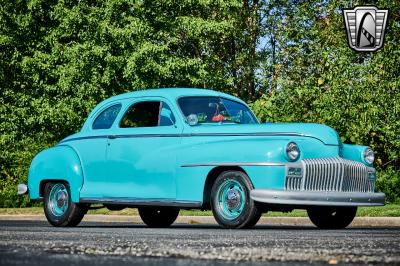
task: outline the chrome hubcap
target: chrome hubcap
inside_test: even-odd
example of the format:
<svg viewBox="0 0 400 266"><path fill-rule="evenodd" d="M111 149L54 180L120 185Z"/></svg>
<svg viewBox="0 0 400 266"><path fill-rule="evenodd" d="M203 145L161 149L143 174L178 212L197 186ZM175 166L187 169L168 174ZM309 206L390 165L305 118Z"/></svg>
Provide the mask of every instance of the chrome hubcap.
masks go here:
<svg viewBox="0 0 400 266"><path fill-rule="evenodd" d="M242 185L237 181L233 179L228 179L221 184L219 188L217 194L216 203L218 213L225 219L229 220L233 220L239 217L242 213L245 207L245 203L246 199L245 195L245 191Z"/></svg>
<svg viewBox="0 0 400 266"><path fill-rule="evenodd" d="M47 200L47 204L49 209L54 216L61 216L67 211L69 202L69 197L67 189L64 184L59 183L57 184L56 184L52 187Z"/></svg>
<svg viewBox="0 0 400 266"><path fill-rule="evenodd" d="M225 200L225 202L229 210L233 210L233 209L237 208L240 202L240 195L238 191L234 188L232 188L228 190L227 193Z"/></svg>
<svg viewBox="0 0 400 266"><path fill-rule="evenodd" d="M56 198L57 206L58 208L62 208L65 204L65 203L67 196L66 192L64 191L59 191L57 194Z"/></svg>

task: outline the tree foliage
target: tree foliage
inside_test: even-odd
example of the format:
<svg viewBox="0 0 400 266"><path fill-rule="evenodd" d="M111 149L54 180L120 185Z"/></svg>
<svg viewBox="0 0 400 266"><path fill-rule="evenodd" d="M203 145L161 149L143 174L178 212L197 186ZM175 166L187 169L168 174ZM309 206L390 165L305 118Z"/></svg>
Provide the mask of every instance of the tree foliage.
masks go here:
<svg viewBox="0 0 400 266"><path fill-rule="evenodd" d="M400 165L400 48L399 40L400 32L400 3L396 1L377 1L376 6L389 9L390 15L386 32L384 47L376 53L361 53L353 51L347 45L341 8L349 8L347 1L303 2L294 6L286 3L274 7L279 10L280 23L275 30L281 33L275 37L275 57L273 61L265 61L263 72L272 75L271 79L265 80L267 92L253 104L253 109L262 121L301 121L323 123L335 128L339 133L343 142L371 146L376 154L376 166L379 171L378 189L383 189L387 194L389 200L393 201L400 196L400 174L398 170ZM359 1L353 5L366 5L370 2ZM266 52L270 52L270 46Z"/></svg>
<svg viewBox="0 0 400 266"><path fill-rule="evenodd" d="M26 198L15 197L15 184L26 180L30 161L37 152L56 143L64 137L78 130L89 112L98 102L115 94L144 88L167 87L206 87L234 94L250 102L261 121L301 121L325 123L337 129L344 142L370 145L377 152L377 165L383 176L393 174L390 182L378 181L378 186L394 195L391 200L399 196L400 175L398 171L400 152L400 95L399 90L400 62L400 5L397 0L379 1L375 5L389 9L390 13L384 47L376 53L356 53L347 46L341 8L350 8L348 1L253 0L199 1L97 0L2 0L0 7L0 180L0 206L23 206L27 204ZM353 5L371 4L363 1L353 1Z"/></svg>

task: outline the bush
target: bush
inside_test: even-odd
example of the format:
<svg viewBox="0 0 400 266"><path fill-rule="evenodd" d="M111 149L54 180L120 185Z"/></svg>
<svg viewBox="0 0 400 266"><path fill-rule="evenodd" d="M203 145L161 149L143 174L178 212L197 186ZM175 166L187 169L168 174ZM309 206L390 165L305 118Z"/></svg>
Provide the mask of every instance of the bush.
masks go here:
<svg viewBox="0 0 400 266"><path fill-rule="evenodd" d="M245 100L253 100L264 94L252 106L261 121L301 121L323 123L337 129L343 142L370 145L376 152L376 166L380 169L400 156L400 71L399 56L400 16L389 16L384 46L380 51L372 53L357 53L348 48L340 10L345 1L296 1L262 1L214 1L212 5L207 1L113 1L46 1L2 0L0 12L0 207L26 205L28 201L15 195L17 182L26 182L29 164L36 153L78 130L95 104L113 95L142 88L165 87L207 87L241 96ZM388 201L399 199L398 183L399 173L394 168L380 172L378 186L388 193ZM400 1L386 1L385 6L393 14L400 14ZM369 3L361 0L360 5Z"/></svg>
<svg viewBox="0 0 400 266"><path fill-rule="evenodd" d="M376 190L386 194L386 202L391 203L396 203L400 202L400 175L399 166L400 160L396 160L399 154L400 140L400 134L392 134L399 129L391 125L400 122L394 118L395 114L387 111L394 109L397 102L395 98L400 96L391 97L383 93L379 96L382 102L385 101L387 108L383 108L379 112L375 111L373 106L368 110L364 110L365 114L361 116L357 109L365 104L363 103L341 101L341 105L337 105L333 108L330 104L322 105L317 109L307 109L302 106L308 99L316 96L311 96L309 90L305 90L298 95L299 99L295 100L296 95L286 88L268 96L264 96L252 104L252 108L257 116L262 121L274 121L291 122L300 121L321 123L329 125L336 129L344 142L352 144L368 145L372 147L375 152L376 158L375 165L377 169L377 175ZM345 93L350 94L349 99L355 99L360 92L356 90L352 90ZM314 99L314 102L322 100L320 99ZM335 101L332 96L330 102ZM369 111L374 115L367 115ZM385 166L391 162L390 167ZM342 88L343 92L347 89Z"/></svg>
<svg viewBox="0 0 400 266"><path fill-rule="evenodd" d="M376 190L379 191L384 192L386 195L386 201L392 203L400 203L400 171L396 170L392 168L388 168L388 169L381 171L379 171L377 175Z"/></svg>
<svg viewBox="0 0 400 266"><path fill-rule="evenodd" d="M27 196L20 197L22 196L17 195L17 185L18 181L13 178L6 178L4 181L0 182L0 208L8 208L25 207L32 206L32 203L29 202L29 197Z"/></svg>

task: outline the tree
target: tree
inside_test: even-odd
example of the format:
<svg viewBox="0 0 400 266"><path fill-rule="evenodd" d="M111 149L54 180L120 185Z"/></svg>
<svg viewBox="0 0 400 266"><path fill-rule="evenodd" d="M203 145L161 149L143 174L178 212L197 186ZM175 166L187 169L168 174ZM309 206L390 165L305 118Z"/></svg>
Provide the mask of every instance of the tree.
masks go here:
<svg viewBox="0 0 400 266"><path fill-rule="evenodd" d="M66 136L79 130L84 120L95 105L102 100L122 92L157 87L206 87L233 94L249 101L262 121L303 121L325 123L338 130L344 142L370 145L377 153L377 166L383 171L388 167L397 168L400 147L399 116L400 50L398 39L400 32L400 5L397 0L379 1L375 5L391 10L384 48L375 53L355 53L347 45L341 9L350 7L348 1L336 0L311 1L255 0L200 1L144 0L28 0L2 0L0 11L0 142L0 206L26 205L26 200L15 196L15 184L26 180L30 161L37 152L56 143ZM392 187L399 183L398 176L385 190L398 191ZM352 4L367 4L363 0ZM392 201L399 193L394 191Z"/></svg>
<svg viewBox="0 0 400 266"><path fill-rule="evenodd" d="M100 101L113 95L128 91L158 87L208 87L255 99L254 69L256 63L257 21L258 1L227 1L153 1L121 0L93 1L45 0L17 1L3 0L0 11L0 72L1 95L0 120L1 145L4 151L0 156L1 170L1 179L0 192L0 206L26 204L14 195L16 182L26 181L29 164L34 155L42 149L53 145L66 136L78 131L91 109Z"/></svg>
<svg viewBox="0 0 400 266"><path fill-rule="evenodd" d="M391 200L399 196L400 175L398 171L392 171L393 167L398 169L400 153L400 88L400 67L398 63L400 59L400 46L398 40L400 32L400 4L396 1L381 1L377 3L378 7L389 9L391 14L388 23L384 46L380 51L373 53L357 53L348 48L341 8L350 8L347 1L324 1L316 2L297 1L290 8L275 6L281 12L281 22L276 30L281 33L278 37L278 51L272 65L275 72L276 87L271 89L252 105L257 115L264 121L301 121L323 123L333 127L339 132L343 142L368 145L372 147L376 154L376 165L380 171L378 186L382 188L386 187L382 178L388 176L385 171L397 174L392 177L390 188L385 188ZM352 4L368 4L360 1ZM272 73L268 68L265 72Z"/></svg>

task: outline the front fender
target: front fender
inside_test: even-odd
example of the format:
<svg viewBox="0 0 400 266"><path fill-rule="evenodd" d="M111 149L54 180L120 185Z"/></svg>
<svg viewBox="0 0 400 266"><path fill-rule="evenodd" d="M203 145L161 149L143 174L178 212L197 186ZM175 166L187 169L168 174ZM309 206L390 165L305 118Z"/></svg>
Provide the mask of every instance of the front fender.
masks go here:
<svg viewBox="0 0 400 266"><path fill-rule="evenodd" d="M79 194L83 184L83 173L80 158L72 147L65 145L59 145L45 150L36 155L32 162L29 170L28 181L29 195L31 199L39 199L44 195L41 195L40 186L42 181L51 180L59 180L68 182L70 187L71 197L73 202L79 202Z"/></svg>
<svg viewBox="0 0 400 266"><path fill-rule="evenodd" d="M223 137L206 137L188 138L183 140L179 156L179 160L182 165L191 165L213 163L228 162L232 163L239 162L277 162L284 163L288 162L285 149L287 144L292 141L298 144L301 151L299 160L310 158L331 157L335 157L339 155L338 145L325 145L321 142L316 140L304 137L269 137L239 136Z"/></svg>
<svg viewBox="0 0 400 266"><path fill-rule="evenodd" d="M342 151L342 157L349 160L360 162L368 166L372 166L366 163L364 159L364 151L368 148L367 146L355 145L347 144L343 144Z"/></svg>
<svg viewBox="0 0 400 266"><path fill-rule="evenodd" d="M338 157L338 146L334 145L325 145L321 141L305 137L279 136L275 137L243 136L201 136L184 138L178 154L178 167L176 176L177 198L196 201L203 200L203 191L197 188L204 188L206 183L207 177L211 170L218 166L236 166L240 167L247 173L255 188L283 189L285 180L285 165L288 161L285 150L286 146L290 141L294 141L299 145L301 152L299 160L310 158L329 157ZM253 166L248 163L272 163L272 166L253 165Z"/></svg>

